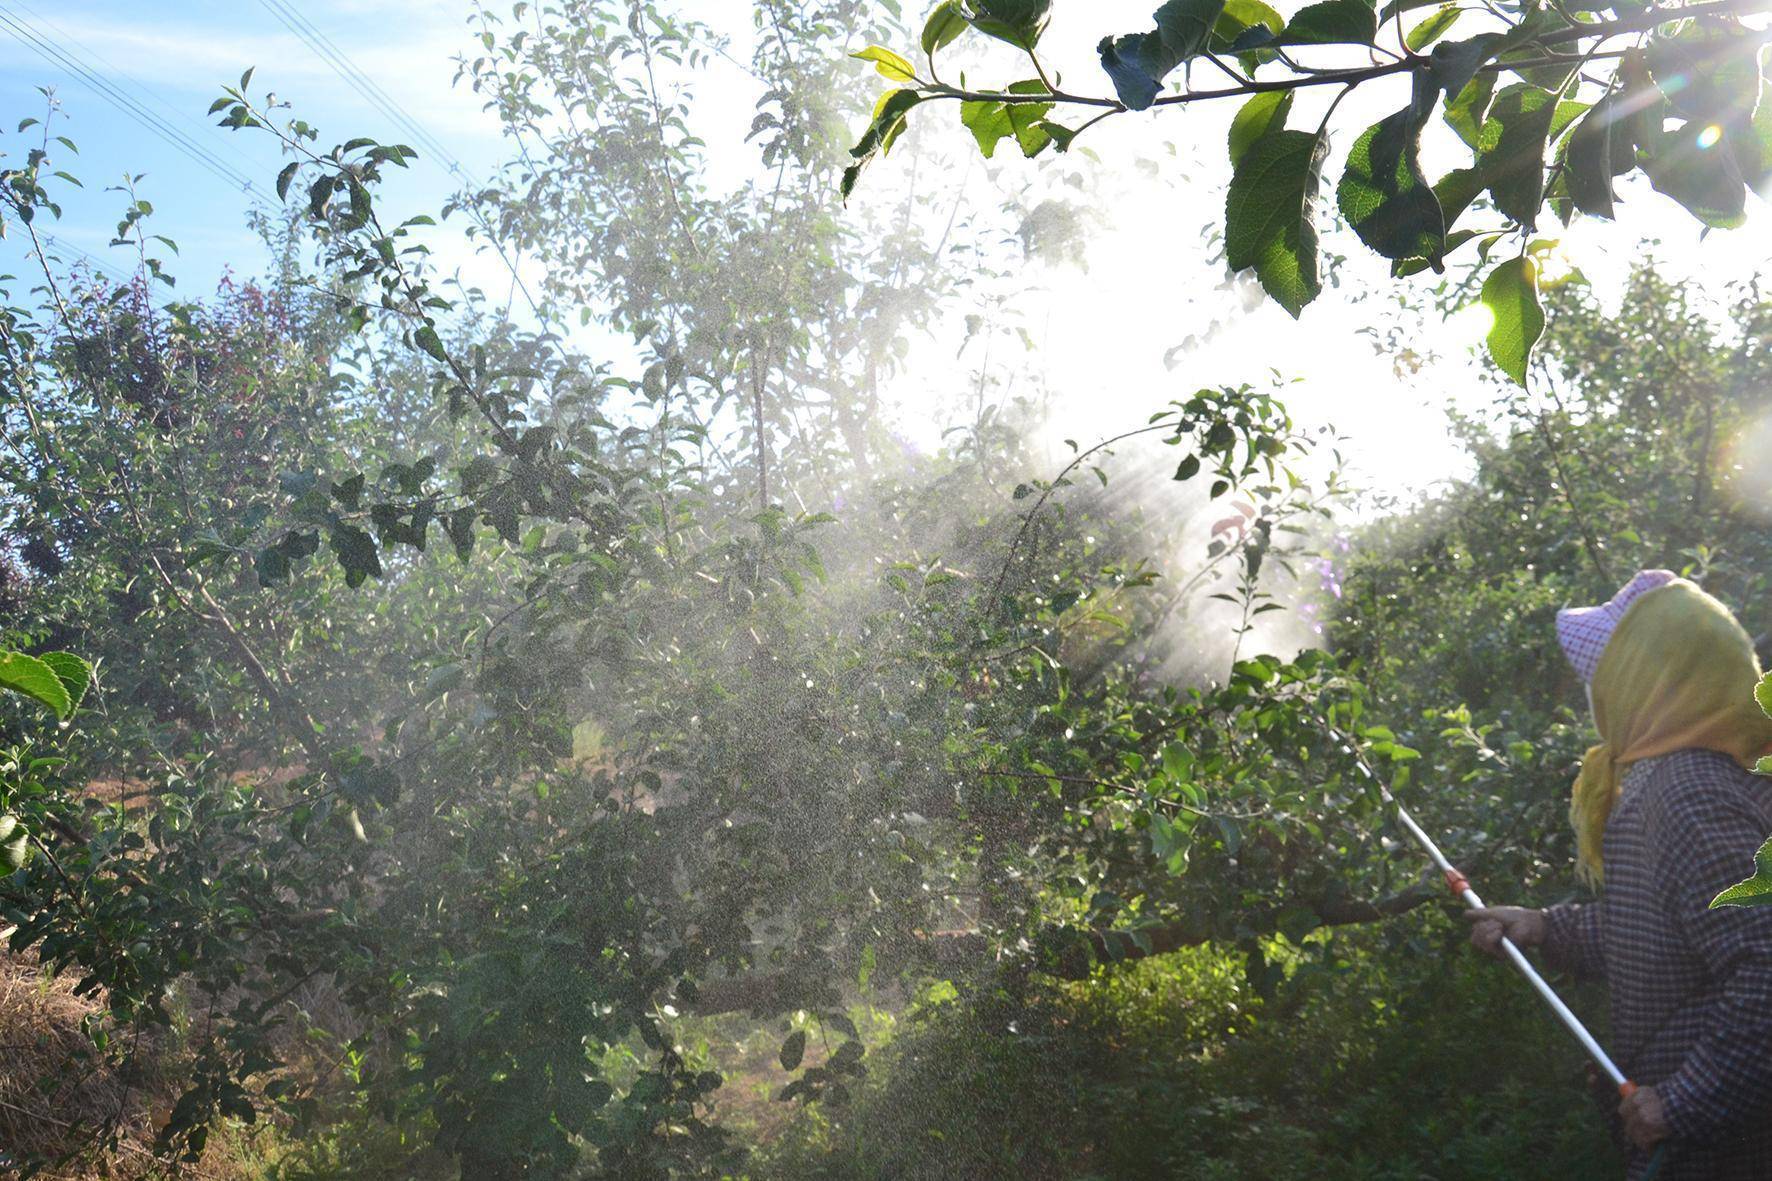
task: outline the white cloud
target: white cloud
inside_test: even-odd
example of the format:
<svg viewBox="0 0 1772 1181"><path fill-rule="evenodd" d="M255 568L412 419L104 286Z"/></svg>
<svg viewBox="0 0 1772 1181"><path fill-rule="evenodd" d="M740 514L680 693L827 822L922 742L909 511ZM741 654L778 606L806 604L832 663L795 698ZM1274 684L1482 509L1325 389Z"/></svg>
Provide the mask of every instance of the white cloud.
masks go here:
<svg viewBox="0 0 1772 1181"><path fill-rule="evenodd" d="M125 90L144 89L163 106L201 116L208 99L250 67L255 69L254 90L269 89L298 104L301 113L369 109L369 103L346 84L327 61L258 5L236 5L218 21L175 23L132 8L121 19L109 6L87 3L48 15L40 9L24 9L30 27L70 56ZM298 11L324 34L364 73L422 122L437 121L432 131L449 142L471 139L489 143L499 137L496 121L482 112L480 100L464 87L453 86L455 56L471 46L459 4L439 2L416 5L297 5ZM15 37L0 37L0 66L26 74L62 71ZM387 21L399 17L399 37L386 37Z"/></svg>

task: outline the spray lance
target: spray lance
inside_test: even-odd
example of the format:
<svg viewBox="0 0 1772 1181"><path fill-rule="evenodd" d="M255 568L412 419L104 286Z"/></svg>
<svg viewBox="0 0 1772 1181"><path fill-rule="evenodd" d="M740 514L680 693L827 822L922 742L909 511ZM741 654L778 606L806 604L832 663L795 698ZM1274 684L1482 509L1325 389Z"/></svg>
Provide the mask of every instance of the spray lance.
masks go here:
<svg viewBox="0 0 1772 1181"><path fill-rule="evenodd" d="M1527 981L1600 1070L1616 1088L1622 1100L1634 1093L1638 1088L1622 1071L1593 1035L1537 970L1517 945L1503 935L1499 944L1507 959ZM1386 804L1393 808L1399 822L1420 846L1442 874L1451 893L1472 908L1483 908L1485 904L1471 886L1469 880L1454 866L1435 842L1396 798L1348 737L1325 722L1326 729L1343 752L1350 756L1363 776L1376 786ZM1649 1181L1660 1171L1670 1146L1664 1142L1657 1146L1640 1181Z"/></svg>

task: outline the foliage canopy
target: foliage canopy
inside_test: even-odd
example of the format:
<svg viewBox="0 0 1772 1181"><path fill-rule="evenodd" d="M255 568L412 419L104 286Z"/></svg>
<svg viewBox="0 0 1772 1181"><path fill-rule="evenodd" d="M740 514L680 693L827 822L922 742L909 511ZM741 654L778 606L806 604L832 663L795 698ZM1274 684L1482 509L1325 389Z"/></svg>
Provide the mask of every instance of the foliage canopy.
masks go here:
<svg viewBox="0 0 1772 1181"><path fill-rule="evenodd" d="M1536 0L1474 6L1420 0L1318 0L1285 17L1259 0L1170 0L1154 13L1154 30L1102 37L1097 52L1113 96L1069 90L1055 82L1039 50L1054 4L989 0L943 0L929 15L921 40L923 66L878 46L858 54L898 87L882 96L843 176L844 195L924 110L952 103L987 157L1010 139L1029 157L1070 151L1084 132L1119 114L1241 99L1229 136L1230 175L1224 222L1225 260L1233 270L1252 269L1266 292L1296 318L1322 291L1317 211L1337 108L1350 92L1396 79L1407 83L1407 105L1358 134L1347 151L1333 192L1336 210L1369 250L1390 261L1393 278L1444 268L1463 249L1490 267L1481 298L1495 320L1488 346L1498 367L1521 385L1543 328L1534 236L1546 211L1565 224L1578 215L1613 219L1617 179L1638 171L1708 228L1734 228L1746 219L1746 195L1772 181L1772 108L1764 66L1765 35L1740 21L1761 7L1752 0L1716 0L1652 7L1630 1L1583 12ZM1036 76L991 87L943 79L940 54L968 32L1012 46ZM1471 153L1471 163L1434 180L1423 172L1419 141L1437 113ZM1288 127L1295 98L1322 86L1335 91L1321 118ZM1197 86L1194 74L1209 67L1222 85Z"/></svg>
<svg viewBox="0 0 1772 1181"><path fill-rule="evenodd" d="M1649 86L1674 110L1656 37L1736 63L1747 42L1714 3L1688 28L1635 12L1583 23L1530 12L1477 48L1429 44L1469 13L1430 13L1393 61L1279 86L1254 75L1328 44L1369 45L1402 14L1331 0L1283 22L1252 2L1165 5L1154 30L1103 42L1115 99L1072 100L1037 69L1050 4L994 0L939 6L920 38L932 77L886 48L862 54L894 83L855 159L843 141L858 106L844 49L911 35L861 0L759 4L757 179L732 187L711 178L687 89L719 39L666 4L577 0L476 13L480 47L461 69L523 150L494 183L451 202L495 252L524 252L543 272L499 301L447 281L427 257L428 217L389 214L384 183L416 153L361 137L336 143L241 78L211 112L286 151L272 275L170 306L150 205L130 191L118 233L141 259L132 285L49 267L0 306L2 530L0 893L10 948L79 983L93 1070L176 1051L183 1070L155 1151L197 1160L216 1129L275 1122L300 1136L283 1176L727 1177L746 1167L711 1030L740 1017L772 1040L769 1070L809 1123L844 1119L881 1084L866 1012L884 992L979 1016L985 1052L1020 1053L1017 1015L1062 1030L1071 1001L1137 987L1139 964L1202 948L1217 1025L1186 1030L1190 1045L1286 1019L1346 989L1348 955L1417 981L1422 923L1356 932L1425 909L1438 890L1387 849L1391 809L1339 750L1349 732L1399 790L1453 783L1427 809L1472 870L1550 890L1578 721L1544 624L1559 600L1610 588L1610 567L1670 554L1736 602L1765 602L1766 540L1716 456L1766 406L1768 305L1743 292L1726 342L1649 269L1613 321L1576 284L1539 299L1531 243L1490 270L1498 362L1519 380L1532 362L1559 398L1550 406L1510 389L1490 431L1464 423L1477 474L1420 509L1325 543L1346 493L1329 450L1268 389L1210 385L1153 395L1148 419L1053 466L1026 439L1038 408L1009 396L1004 363L978 362L942 447L927 453L896 436L880 384L905 367L913 339L964 310L969 344L1025 341L1003 297L1023 264L955 248L956 235L1011 239L1056 198L1031 188L982 209L908 183L878 222L837 208L839 178L875 153L930 150L900 136L912 111L953 98L981 151L1066 149L1065 103L1116 112L1207 98L1162 89L1189 60L1240 63L1227 254L1300 309L1319 285L1312 219L1327 134L1286 127L1298 90L1408 74L1428 91L1354 142L1337 202L1358 233L1405 272L1451 254L1466 207L1510 218L1478 251L1527 228L1543 202L1598 206L1576 175L1620 143L1575 96L1603 61L1627 91L1638 58L1602 47L1638 33ZM67 178L48 118L0 188L7 227L34 240ZM932 62L969 34L1012 45L1042 77L975 94L935 80ZM1109 457L1138 439L1198 518L1157 543ZM1412 145L1440 102L1476 155L1460 190L1425 185ZM1334 652L1262 653L1284 589L1304 587ZM573 323L604 322L635 342L631 359L591 356ZM1208 610L1230 623L1224 648L1188 649ZM118 1143L123 1111L91 1135Z"/></svg>

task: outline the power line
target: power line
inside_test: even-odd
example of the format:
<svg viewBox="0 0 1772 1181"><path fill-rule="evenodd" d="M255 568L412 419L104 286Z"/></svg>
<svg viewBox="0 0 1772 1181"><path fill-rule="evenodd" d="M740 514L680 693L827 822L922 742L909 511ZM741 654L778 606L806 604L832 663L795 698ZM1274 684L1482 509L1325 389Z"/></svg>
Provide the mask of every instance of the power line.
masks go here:
<svg viewBox="0 0 1772 1181"><path fill-rule="evenodd" d="M143 296L162 309L171 308L174 302L154 290L151 281L144 282L141 273L131 273L85 250L71 242L40 230L36 236L36 247L26 252L28 257L36 256L46 266L51 259L66 266L68 260L63 255L74 255L94 273L102 275L120 288L135 288L139 282Z"/></svg>
<svg viewBox="0 0 1772 1181"><path fill-rule="evenodd" d="M55 29L74 47L59 42L20 12L26 13L50 28L56 27L15 0L12 7L0 2L0 28L51 64L64 70L148 130L230 186L269 203L271 198L246 174L220 158L211 149L148 108L144 101L158 103L151 93L113 65L105 63L125 84L134 84L136 96L85 63L82 56L104 60L60 29ZM282 0L261 0L262 4L371 105L427 150L436 165L461 181L477 188L484 186L445 145L355 63L329 37ZM514 282L539 317L540 311L514 264L477 208L468 211L484 230ZM102 270L107 264L63 242Z"/></svg>
<svg viewBox="0 0 1772 1181"><path fill-rule="evenodd" d="M94 270L103 274L113 281L126 286L133 284L136 278L118 267L70 242L47 233L39 233L39 239L44 246L62 252L70 252L76 255Z"/></svg>
<svg viewBox="0 0 1772 1181"><path fill-rule="evenodd" d="M216 138L214 126L199 122L186 108L176 107L157 96L151 88L38 12L21 0L11 0L12 5L37 21L40 26L60 36L65 46L70 46L105 68L122 90L132 91L135 98L158 107L163 114L181 122L191 129L201 128L202 139L187 138L201 150L212 151L209 143L228 146L230 156L249 169L258 169L259 163L250 159L238 146L238 136ZM251 187L251 173L230 167L230 172L243 187Z"/></svg>
<svg viewBox="0 0 1772 1181"><path fill-rule="evenodd" d="M284 0L261 0L261 4L275 15L368 101L432 154L450 173L477 184L461 163L437 137L432 134L396 99L388 93L321 30L310 22Z"/></svg>
<svg viewBox="0 0 1772 1181"><path fill-rule="evenodd" d="M260 0L261 4L323 60L366 101L429 152L433 163L457 179L477 189L485 187L440 140L426 129L406 108L384 90L335 43L284 0ZM476 204L470 202L463 207L485 233L516 287L537 317L543 318L540 308L518 271L516 265Z"/></svg>
<svg viewBox="0 0 1772 1181"><path fill-rule="evenodd" d="M250 178L237 171L106 80L103 76L88 68L71 52L32 26L28 21L0 5L0 26L51 64L68 71L94 91L170 144L232 186L249 191L253 187Z"/></svg>
<svg viewBox="0 0 1772 1181"><path fill-rule="evenodd" d="M262 199L265 195L250 178L221 160L205 147L171 125L82 63L76 56L6 6L0 3L0 27L52 64L68 71L109 102L229 185Z"/></svg>

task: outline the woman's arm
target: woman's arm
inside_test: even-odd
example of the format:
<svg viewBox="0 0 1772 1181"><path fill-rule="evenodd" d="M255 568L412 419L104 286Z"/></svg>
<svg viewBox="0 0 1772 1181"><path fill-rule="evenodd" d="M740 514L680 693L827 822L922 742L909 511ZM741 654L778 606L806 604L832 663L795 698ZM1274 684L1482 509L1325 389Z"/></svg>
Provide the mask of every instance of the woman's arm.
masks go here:
<svg viewBox="0 0 1772 1181"><path fill-rule="evenodd" d="M1699 1140L1772 1111L1772 908L1709 908L1715 895L1742 876L1765 837L1766 812L1747 796L1740 775L1728 766L1695 763L1681 779L1656 794L1645 815L1659 893L1669 913L1717 986L1719 999L1707 1027L1676 1073L1656 1089L1664 1103L1668 1124L1676 1137ZM1772 792L1772 783L1750 789Z"/></svg>
<svg viewBox="0 0 1772 1181"><path fill-rule="evenodd" d="M1545 910L1546 928L1542 947L1547 960L1553 967L1579 976L1599 978L1604 976L1605 964L1601 934L1601 905L1596 902L1566 903Z"/></svg>

